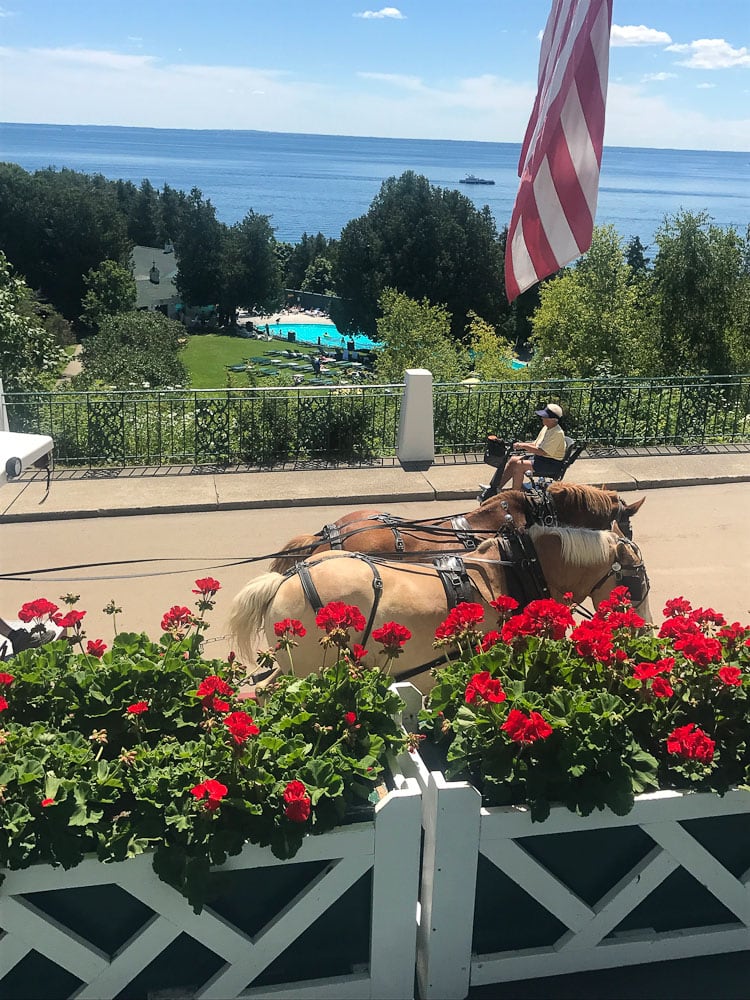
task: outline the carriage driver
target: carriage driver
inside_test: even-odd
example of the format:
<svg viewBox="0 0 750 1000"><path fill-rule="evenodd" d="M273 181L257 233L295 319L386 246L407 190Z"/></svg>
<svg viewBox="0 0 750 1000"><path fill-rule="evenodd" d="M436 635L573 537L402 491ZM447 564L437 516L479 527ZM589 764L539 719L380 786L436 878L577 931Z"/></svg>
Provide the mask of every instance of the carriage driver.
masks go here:
<svg viewBox="0 0 750 1000"><path fill-rule="evenodd" d="M534 475L556 477L560 469L566 450L566 444L564 432L559 422L563 415L561 407L555 403L549 403L543 408L534 412L541 419L543 427L533 442L514 442L512 455L507 462L498 482L504 485L512 477L512 489L522 489L524 476L527 471L532 470Z"/></svg>

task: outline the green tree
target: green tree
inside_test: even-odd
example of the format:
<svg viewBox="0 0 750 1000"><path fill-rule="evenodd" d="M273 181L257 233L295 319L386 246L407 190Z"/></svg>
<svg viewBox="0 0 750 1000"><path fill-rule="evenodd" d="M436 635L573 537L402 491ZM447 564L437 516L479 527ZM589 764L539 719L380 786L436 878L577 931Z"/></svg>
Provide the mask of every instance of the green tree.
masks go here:
<svg viewBox="0 0 750 1000"><path fill-rule="evenodd" d="M162 227L160 199L158 193L148 179L144 179L137 194L132 207L129 223L129 233L135 244L152 247L160 246L164 242L161 237Z"/></svg>
<svg viewBox="0 0 750 1000"><path fill-rule="evenodd" d="M221 290L219 298L221 322L234 326L238 307L269 309L278 303L281 293L280 273L274 248L274 234L268 217L250 211L242 221L225 231L223 241Z"/></svg>
<svg viewBox="0 0 750 1000"><path fill-rule="evenodd" d="M641 277L646 274L650 260L646 255L646 247L644 247L638 235L636 235L629 240L626 246L625 253L625 257L627 264L631 267L631 272L634 277Z"/></svg>
<svg viewBox="0 0 750 1000"><path fill-rule="evenodd" d="M512 366L513 354L511 346L506 339L498 335L492 326L474 313L469 312L468 336L471 350L473 354L473 368L475 373L483 379L489 381L511 377L515 374Z"/></svg>
<svg viewBox="0 0 750 1000"><path fill-rule="evenodd" d="M509 313L504 291L502 243L488 207L478 211L470 200L459 191L432 186L427 179L409 170L400 177L387 179L365 215L348 223L341 235L334 270L335 292L345 300L333 317L341 329L358 329L373 336L377 328L378 304L384 288L395 288L411 298L443 304L450 315L452 336L462 338L470 309L498 327Z"/></svg>
<svg viewBox="0 0 750 1000"><path fill-rule="evenodd" d="M653 270L654 307L660 333L660 350L662 366L666 372L678 374L727 373L732 370L733 358L743 356L742 339L735 334L743 325L741 314L746 299L748 242L732 227L725 229L712 223L708 214L682 211L674 215L667 216L655 235L657 250Z"/></svg>
<svg viewBox="0 0 750 1000"><path fill-rule="evenodd" d="M83 373L80 378L82 383L102 382L119 388L177 386L187 383L188 372L179 354L184 336L184 327L157 311L137 311L107 316L102 321L99 332L85 341L82 354Z"/></svg>
<svg viewBox="0 0 750 1000"><path fill-rule="evenodd" d="M433 305L425 298L420 303L393 289L385 289L379 301L381 315L377 322L377 335L384 345L377 355L377 373L380 380L387 382L401 382L406 368L424 368L431 371L436 381L450 381L461 377L467 370L467 360L460 354L450 336L451 318L445 307Z"/></svg>
<svg viewBox="0 0 750 1000"><path fill-rule="evenodd" d="M134 310L137 296L135 280L130 270L114 261L107 260L96 268L91 269L84 278L86 292L83 299L83 311L80 318L84 326L93 331L99 328L103 319L107 316Z"/></svg>
<svg viewBox="0 0 750 1000"><path fill-rule="evenodd" d="M0 375L5 390L9 392L36 390L48 390L54 387L57 374L64 358L64 354L52 333L44 329L29 312L32 297L23 280L15 275L5 255L0 250Z"/></svg>
<svg viewBox="0 0 750 1000"><path fill-rule="evenodd" d="M309 267L320 258L324 258L330 261L334 259L336 241L326 239L319 231L314 237L304 232L297 244L289 245L289 251L286 257L283 280L285 289L301 290Z"/></svg>
<svg viewBox="0 0 750 1000"><path fill-rule="evenodd" d="M214 208L210 201L204 201L201 193L197 188L193 188L187 200L181 220L182 227L179 236L175 238L175 250L178 267L175 283L183 302L188 305L205 306L217 304L221 293L223 275L222 270L224 255L224 235L227 229L216 218Z"/></svg>
<svg viewBox="0 0 750 1000"><path fill-rule="evenodd" d="M644 301L644 288L640 282L633 282L631 270L624 257L622 241L612 226L595 227L591 248L575 265L541 286L539 307L532 317L534 355L529 367L531 377L591 377L599 375L635 375L652 373L655 359L655 345Z"/></svg>
<svg viewBox="0 0 750 1000"><path fill-rule="evenodd" d="M318 257L309 264L307 269L301 286L301 290L324 295L329 295L333 294L332 290L333 282L331 261L325 257Z"/></svg>

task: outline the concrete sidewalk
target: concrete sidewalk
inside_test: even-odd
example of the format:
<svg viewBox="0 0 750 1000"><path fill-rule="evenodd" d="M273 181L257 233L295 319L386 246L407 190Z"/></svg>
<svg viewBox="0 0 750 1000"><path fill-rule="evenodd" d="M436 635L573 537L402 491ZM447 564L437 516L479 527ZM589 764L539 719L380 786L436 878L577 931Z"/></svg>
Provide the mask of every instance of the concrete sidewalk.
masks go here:
<svg viewBox="0 0 750 1000"><path fill-rule="evenodd" d="M282 471L219 470L202 467L173 467L125 469L114 475L106 470L64 470L54 473L49 493L45 498L45 476L41 473L28 474L3 489L0 498L0 522L64 519L89 517L260 508L350 504L370 506L394 501L475 500L481 482L488 482L493 471L476 456L441 456L428 469L408 470L394 462L363 468L315 468L302 466ZM701 454L680 454L654 449L621 457L582 457L570 468L565 480L607 487L621 491L750 481L750 446L705 449Z"/></svg>

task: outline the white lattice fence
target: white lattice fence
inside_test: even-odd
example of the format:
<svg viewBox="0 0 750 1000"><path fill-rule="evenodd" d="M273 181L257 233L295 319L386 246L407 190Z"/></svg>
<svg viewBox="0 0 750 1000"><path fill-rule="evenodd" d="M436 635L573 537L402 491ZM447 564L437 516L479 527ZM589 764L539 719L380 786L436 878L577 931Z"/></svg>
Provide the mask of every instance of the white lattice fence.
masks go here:
<svg viewBox="0 0 750 1000"><path fill-rule="evenodd" d="M415 756L412 770L422 789L424 844L417 965L420 994L425 998L464 998L472 986L750 949L750 792L735 789L726 795L662 791L638 797L634 809L623 818L604 810L583 818L557 806L544 823L532 823L528 811L518 808L482 808L479 792L467 782L449 782ZM404 714L409 729L420 700L399 687L399 693L412 706Z"/></svg>
<svg viewBox="0 0 750 1000"><path fill-rule="evenodd" d="M310 998L409 998L413 993L420 838L420 792L414 779L397 778L398 787L377 804L373 821L353 824L317 837L308 837L294 860L281 862L267 849L249 846L214 873L220 882L215 895L199 916L194 914L184 898L154 875L148 855L108 866L90 858L69 871L44 865L7 873L0 892L0 995L34 995L41 975L46 979L45 996L108 999L127 989L128 997L148 997L167 989L208 1000L239 997Z"/></svg>

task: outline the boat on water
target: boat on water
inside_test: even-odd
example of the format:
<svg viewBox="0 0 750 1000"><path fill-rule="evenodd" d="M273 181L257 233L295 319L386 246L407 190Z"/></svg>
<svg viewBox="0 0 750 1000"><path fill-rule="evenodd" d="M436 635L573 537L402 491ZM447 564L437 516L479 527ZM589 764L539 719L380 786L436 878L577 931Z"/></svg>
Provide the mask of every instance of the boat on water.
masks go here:
<svg viewBox="0 0 750 1000"><path fill-rule="evenodd" d="M486 185L494 185L496 181L490 179L481 178L469 173L465 178L460 179L459 183L465 184Z"/></svg>

